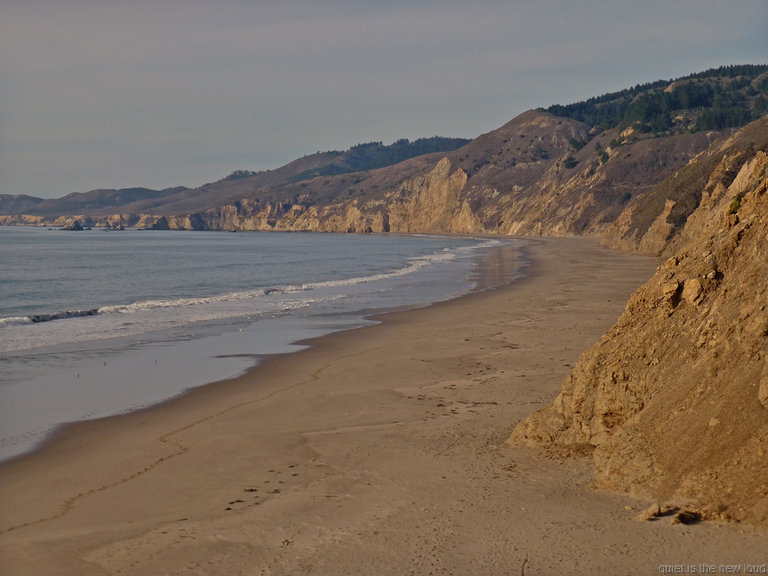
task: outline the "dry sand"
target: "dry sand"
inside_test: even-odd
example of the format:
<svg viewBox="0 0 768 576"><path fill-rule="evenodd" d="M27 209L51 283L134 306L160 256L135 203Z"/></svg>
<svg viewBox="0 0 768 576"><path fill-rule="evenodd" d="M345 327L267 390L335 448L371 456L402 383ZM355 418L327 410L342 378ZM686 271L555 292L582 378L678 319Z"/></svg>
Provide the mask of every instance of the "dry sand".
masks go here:
<svg viewBox="0 0 768 576"><path fill-rule="evenodd" d="M0 573L7 575L55 574L362 575L660 574L660 565L712 565L768 562L768 532L738 525L672 525L666 518L644 523L633 518L650 503L592 489L589 461L551 459L540 453L503 444L515 424L535 409L551 401L579 354L614 324L631 292L650 277L656 262L603 250L589 239L524 240L529 275L507 287L416 310L387 314L382 324L320 338L309 350L270 359L246 376L202 388L151 410L71 426L37 452L0 468Z"/></svg>

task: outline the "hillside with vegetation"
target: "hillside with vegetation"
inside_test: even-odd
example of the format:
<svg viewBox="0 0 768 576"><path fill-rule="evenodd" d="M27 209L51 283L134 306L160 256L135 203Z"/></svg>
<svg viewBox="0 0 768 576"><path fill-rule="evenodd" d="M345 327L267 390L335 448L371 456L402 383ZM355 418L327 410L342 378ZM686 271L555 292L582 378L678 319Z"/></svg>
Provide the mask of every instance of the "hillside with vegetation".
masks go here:
<svg viewBox="0 0 768 576"><path fill-rule="evenodd" d="M92 219L115 213L123 214L134 223L140 214L170 214L196 211L229 201L259 195L274 201L286 201L279 190L291 189L290 185L321 176L335 176L357 172L364 172L404 162L414 157L451 151L470 142L466 139L434 136L413 141L401 139L389 145L377 142L356 145L344 151L326 151L304 156L276 169L256 171L242 169L234 171L222 179L192 189L183 187L155 190L144 188L114 189L102 189L81 193L72 193L58 199L46 199L27 196L0 195L0 215L28 214L31 221L50 222L62 216L80 216ZM321 192L318 199L325 197ZM82 223L93 224L87 220Z"/></svg>
<svg viewBox="0 0 768 576"><path fill-rule="evenodd" d="M653 187L646 193L629 202L621 217L608 228L603 236L607 243L620 249L636 249L646 253L663 254L678 246L689 219L707 198L702 192L715 186L727 188L733 183L744 163L754 158L758 152L768 150L768 116L764 116L743 128L733 136L724 137L699 155L696 159Z"/></svg>
<svg viewBox="0 0 768 576"><path fill-rule="evenodd" d="M338 175L371 170L397 164L413 157L429 154L454 150L470 142L470 139L437 137L421 138L412 142L407 139L401 139L389 145L384 145L381 141L358 144L343 152L331 152L336 156L332 161L322 166L301 172L290 178L291 182L306 180L320 176Z"/></svg>
<svg viewBox="0 0 768 576"><path fill-rule="evenodd" d="M604 130L615 128L622 130L632 127L641 133L651 133L657 136L675 133L689 133L707 130L721 130L745 125L768 112L768 65L723 66L671 81L660 81L636 86L632 88L568 105L553 105L545 110L557 116L573 119Z"/></svg>

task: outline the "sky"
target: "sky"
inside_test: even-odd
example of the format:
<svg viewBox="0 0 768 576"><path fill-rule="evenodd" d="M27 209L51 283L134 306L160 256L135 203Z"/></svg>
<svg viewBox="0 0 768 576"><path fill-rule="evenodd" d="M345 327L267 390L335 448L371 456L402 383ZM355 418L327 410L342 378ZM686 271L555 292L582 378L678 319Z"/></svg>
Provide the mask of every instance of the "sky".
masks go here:
<svg viewBox="0 0 768 576"><path fill-rule="evenodd" d="M569 103L658 79L670 79L722 65L768 63L768 2L764 0L356 0L1 0L0 5L0 193L53 197L100 188L195 186L220 179L236 169L272 169L315 151L342 150L359 143L436 136L472 138L499 127L527 109Z"/></svg>

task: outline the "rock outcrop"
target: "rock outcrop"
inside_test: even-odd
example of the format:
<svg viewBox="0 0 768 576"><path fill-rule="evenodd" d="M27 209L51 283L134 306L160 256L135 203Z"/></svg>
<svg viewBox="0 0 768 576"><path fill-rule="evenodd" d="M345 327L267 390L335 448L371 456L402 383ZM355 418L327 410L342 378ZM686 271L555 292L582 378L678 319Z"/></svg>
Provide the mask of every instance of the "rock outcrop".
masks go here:
<svg viewBox="0 0 768 576"><path fill-rule="evenodd" d="M65 231L83 231L84 229L83 224L77 219L73 219L61 225L60 230Z"/></svg>
<svg viewBox="0 0 768 576"><path fill-rule="evenodd" d="M631 492L637 495L694 504L707 516L768 524L768 158L767 150L757 151L744 133L709 154L711 170L699 202L674 241L660 223L671 212L668 202L647 232L668 237L664 251L672 252L653 278L633 295L618 323L595 345L584 353L553 404L533 414L517 426L510 440L514 443L553 444L569 447L594 447L595 483L599 487ZM733 176L723 180L723 167L733 170Z"/></svg>
<svg viewBox="0 0 768 576"><path fill-rule="evenodd" d="M14 226L18 225L23 226L43 226L48 225L48 219L42 216L26 214L8 214L4 215L0 215L0 225L7 226Z"/></svg>
<svg viewBox="0 0 768 576"><path fill-rule="evenodd" d="M424 176L419 176L403 183L396 192L387 196L384 204L388 206L388 218L391 231L402 232L443 232L466 233L476 232L482 229L482 225L474 218L463 193L468 176L461 168L451 171L451 163L447 158L443 158L432 171Z"/></svg>

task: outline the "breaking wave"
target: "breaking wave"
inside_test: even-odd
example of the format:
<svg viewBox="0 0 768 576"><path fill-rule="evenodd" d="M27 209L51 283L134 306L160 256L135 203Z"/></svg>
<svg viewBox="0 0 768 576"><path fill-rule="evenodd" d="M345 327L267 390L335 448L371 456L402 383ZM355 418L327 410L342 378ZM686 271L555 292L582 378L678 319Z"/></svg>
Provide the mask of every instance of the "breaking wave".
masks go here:
<svg viewBox="0 0 768 576"><path fill-rule="evenodd" d="M447 248L439 252L430 255L411 258L404 267L389 272L343 279L264 288L208 296L145 300L127 304L121 304L83 309L79 309L37 314L21 317L0 318L0 328L7 326L46 322L63 319L109 314L125 314L162 309L183 308L248 300L267 296L271 297L287 294L293 294L327 288L338 288L376 282L411 274L433 263L451 261L457 256Z"/></svg>

